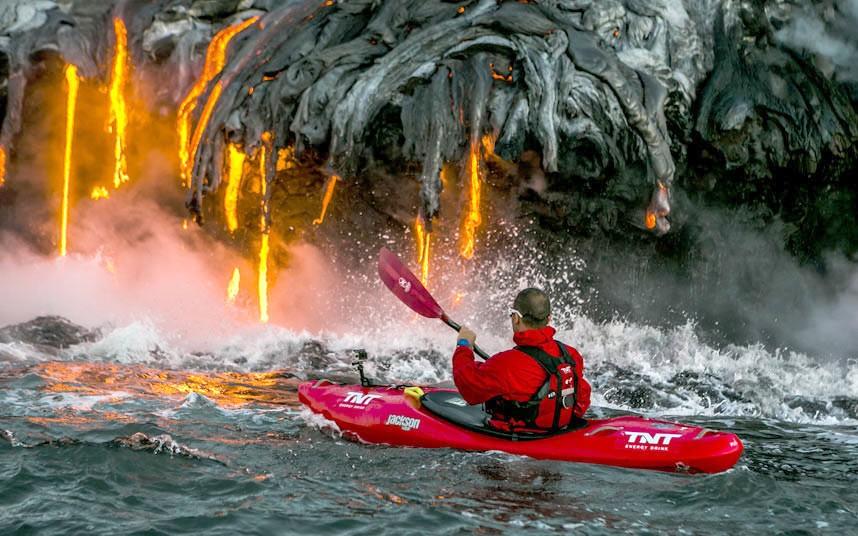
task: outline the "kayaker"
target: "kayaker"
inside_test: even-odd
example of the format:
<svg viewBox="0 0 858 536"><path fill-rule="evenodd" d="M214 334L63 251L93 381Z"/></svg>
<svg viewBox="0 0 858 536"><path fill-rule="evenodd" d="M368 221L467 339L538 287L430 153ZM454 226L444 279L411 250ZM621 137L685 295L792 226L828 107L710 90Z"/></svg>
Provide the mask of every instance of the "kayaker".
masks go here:
<svg viewBox="0 0 858 536"><path fill-rule="evenodd" d="M549 297L540 289L528 288L518 293L509 311L515 348L497 354L484 362L476 362L473 350L476 334L465 326L460 329L456 349L453 356L453 376L455 384L464 400L472 405L484 403L490 418L489 423L497 429L513 431L526 430L554 431L567 427L584 414L589 407L591 387L583 376L583 359L576 349L554 340L555 329L548 325L551 321L551 309Z"/></svg>

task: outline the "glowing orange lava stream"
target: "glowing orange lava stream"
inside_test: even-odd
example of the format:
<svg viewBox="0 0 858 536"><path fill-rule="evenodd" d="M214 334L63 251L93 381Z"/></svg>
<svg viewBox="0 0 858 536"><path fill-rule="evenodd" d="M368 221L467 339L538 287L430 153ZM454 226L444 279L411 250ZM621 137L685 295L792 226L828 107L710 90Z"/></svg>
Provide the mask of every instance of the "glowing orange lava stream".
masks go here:
<svg viewBox="0 0 858 536"><path fill-rule="evenodd" d="M112 72L110 83L110 130L114 135L114 175L113 182L115 189L128 180L126 154L126 141L127 137L128 115L127 105L125 97L125 89L128 77L128 68L127 31L124 21L117 17L114 21L115 47Z"/></svg>
<svg viewBox="0 0 858 536"><path fill-rule="evenodd" d="M652 202L645 212L644 224L647 230L651 230L655 229L657 224L657 218L660 216L667 216L669 211L664 208L667 199L669 195L669 191L667 187L661 180L657 181L658 193L661 203L654 211L652 208Z"/></svg>
<svg viewBox="0 0 858 536"><path fill-rule="evenodd" d="M177 122L177 131L179 139L179 147L180 169L183 182L185 186L189 186L193 167L192 157L196 152L199 140L195 144L191 145L191 118L196 107L197 101L211 82L224 68L226 64L226 55L229 44L234 37L256 22L260 18L256 16L227 27L217 33L208 46L203 70L200 77L190 90L179 107ZM205 126L211 113L211 109L201 118L196 130L200 131L199 136L203 135L201 131ZM210 107L207 102L206 108L211 108L219 96L222 88L217 89L217 96L213 100L210 96L209 101L214 101Z"/></svg>
<svg viewBox="0 0 858 536"><path fill-rule="evenodd" d="M477 228L482 224L482 216L480 211L481 187L483 179L482 162L485 157L493 154L495 137L490 134L486 134L481 137L480 143L472 142L468 155L469 199L468 212L462 226L460 255L466 259L471 259L474 254Z"/></svg>
<svg viewBox="0 0 858 536"><path fill-rule="evenodd" d="M468 160L469 182L469 206L468 213L464 221L462 229L462 243L460 251L460 255L466 259L470 259L474 256L475 247L476 231L482 221L480 210L480 203L481 187L479 145L472 143L469 152Z"/></svg>
<svg viewBox="0 0 858 536"><path fill-rule="evenodd" d="M259 253L258 276L258 296L259 318L261 323L269 323L268 286L268 267L269 245L269 230L266 216L267 212L267 183L266 160L267 145L271 139L271 134L267 132L263 134L263 143L260 149L260 160L259 164L262 202L261 203L262 213L260 217L260 226L262 233Z"/></svg>
<svg viewBox="0 0 858 536"><path fill-rule="evenodd" d="M240 289L240 271L238 267L235 267L227 287L227 303L232 304L234 303L236 299Z"/></svg>
<svg viewBox="0 0 858 536"><path fill-rule="evenodd" d="M228 172L226 178L227 182L224 197L224 205L227 227L231 233L236 231L238 227L237 205L240 185L243 175L243 168L246 157L245 153L235 144L229 144L227 148L228 153L227 158Z"/></svg>
<svg viewBox="0 0 858 536"><path fill-rule="evenodd" d="M652 230L656 227L657 219L656 214L650 210L647 210L645 216L645 220L644 222L645 226L648 230Z"/></svg>
<svg viewBox="0 0 858 536"><path fill-rule="evenodd" d="M426 232L422 222L422 218L418 216L415 225L415 230L418 253L418 262L421 268L421 281L424 286L428 283L430 252L430 248L431 232Z"/></svg>
<svg viewBox="0 0 858 536"><path fill-rule="evenodd" d="M6 170L7 160L6 151L4 147L0 146L0 188L5 184Z"/></svg>
<svg viewBox="0 0 858 536"><path fill-rule="evenodd" d="M188 177L186 180L186 186L190 186L190 178L193 172L193 157L197 153L202 136L208 123L215 106L220 98L223 88L222 82L219 81L213 88L203 109L198 123L190 143L190 149L188 155L188 160L185 169L184 176Z"/></svg>
<svg viewBox="0 0 858 536"><path fill-rule="evenodd" d="M61 224L59 246L59 256L67 256L67 236L69 212L69 196L71 173L71 164L76 108L80 81L76 65L68 65L65 70L65 75L67 86L66 135L65 142L63 174L63 190L61 208Z"/></svg>
<svg viewBox="0 0 858 536"><path fill-rule="evenodd" d="M259 317L261 323L268 323L270 318L269 316L268 291L268 266L269 244L269 234L266 230L262 235L259 256L258 282Z"/></svg>
<svg viewBox="0 0 858 536"><path fill-rule="evenodd" d="M333 175L329 178L323 200L320 216L313 221L313 225L319 225L323 223L330 202L333 196L336 184L339 179L338 175Z"/></svg>

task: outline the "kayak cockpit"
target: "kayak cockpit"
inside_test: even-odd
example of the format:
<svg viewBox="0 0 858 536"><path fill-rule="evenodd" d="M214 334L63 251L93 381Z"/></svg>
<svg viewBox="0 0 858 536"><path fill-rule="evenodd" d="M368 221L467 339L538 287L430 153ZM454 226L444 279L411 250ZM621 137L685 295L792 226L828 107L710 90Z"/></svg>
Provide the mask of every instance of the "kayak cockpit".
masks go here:
<svg viewBox="0 0 858 536"><path fill-rule="evenodd" d="M553 433L545 432L529 432L525 431L509 432L497 429L489 425L488 416L482 405L469 405L456 391L432 391L425 394L421 399L422 407L438 417L464 428L484 434L509 440L524 440L543 439L576 430L586 426L588 421L577 417L569 426L558 432Z"/></svg>

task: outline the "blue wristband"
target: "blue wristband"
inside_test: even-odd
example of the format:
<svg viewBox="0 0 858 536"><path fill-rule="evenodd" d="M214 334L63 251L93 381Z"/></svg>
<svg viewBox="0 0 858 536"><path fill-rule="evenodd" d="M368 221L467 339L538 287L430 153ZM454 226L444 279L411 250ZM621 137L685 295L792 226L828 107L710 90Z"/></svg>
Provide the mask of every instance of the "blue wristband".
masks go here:
<svg viewBox="0 0 858 536"><path fill-rule="evenodd" d="M470 343L468 339L461 338L457 340L457 346L463 346L470 347Z"/></svg>

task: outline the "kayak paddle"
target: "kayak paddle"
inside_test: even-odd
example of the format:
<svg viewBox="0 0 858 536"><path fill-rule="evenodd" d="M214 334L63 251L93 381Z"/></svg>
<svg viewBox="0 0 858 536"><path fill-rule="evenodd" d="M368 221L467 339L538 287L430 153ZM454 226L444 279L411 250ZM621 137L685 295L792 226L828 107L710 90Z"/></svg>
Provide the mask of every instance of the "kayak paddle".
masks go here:
<svg viewBox="0 0 858 536"><path fill-rule="evenodd" d="M394 253L383 247L379 252L378 270L380 278L399 300L420 315L428 318L439 319L458 332L461 326L449 318L437 302L419 280L400 260ZM489 359L488 354L475 345L474 352L484 359Z"/></svg>

